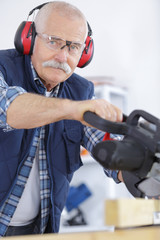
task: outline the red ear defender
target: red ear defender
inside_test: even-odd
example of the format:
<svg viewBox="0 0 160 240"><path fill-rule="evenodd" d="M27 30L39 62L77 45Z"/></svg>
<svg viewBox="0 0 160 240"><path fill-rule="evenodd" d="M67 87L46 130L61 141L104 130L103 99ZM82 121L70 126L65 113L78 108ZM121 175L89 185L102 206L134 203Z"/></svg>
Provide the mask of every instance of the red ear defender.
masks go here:
<svg viewBox="0 0 160 240"><path fill-rule="evenodd" d="M91 61L93 57L94 50L94 46L93 39L92 40L90 36L88 36L86 40L86 44L85 49L84 49L78 64L77 67L82 68L87 66Z"/></svg>
<svg viewBox="0 0 160 240"><path fill-rule="evenodd" d="M32 54L35 38L36 34L34 22L28 21L23 21L20 25L15 35L14 42L16 48L20 53L28 55Z"/></svg>
<svg viewBox="0 0 160 240"><path fill-rule="evenodd" d="M34 43L36 35L35 25L33 21L23 21L20 25L16 32L14 40L14 43L15 47L20 53L28 55L31 55L33 51ZM30 11L28 17L33 14L34 11L40 9L49 2L47 2L40 5L39 5Z"/></svg>
<svg viewBox="0 0 160 240"><path fill-rule="evenodd" d="M94 49L94 44L93 40L91 36L92 36L92 30L88 22L87 21L88 29L88 36L87 36L85 44L86 44L85 48L82 53L81 57L77 66L77 67L82 68L87 66L91 61L93 57Z"/></svg>

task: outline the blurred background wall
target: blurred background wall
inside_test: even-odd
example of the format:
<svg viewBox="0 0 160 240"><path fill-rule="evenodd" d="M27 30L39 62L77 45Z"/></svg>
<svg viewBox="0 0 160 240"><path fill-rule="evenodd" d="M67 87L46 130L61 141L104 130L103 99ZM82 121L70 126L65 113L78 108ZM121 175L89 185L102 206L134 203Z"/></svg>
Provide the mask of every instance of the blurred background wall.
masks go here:
<svg viewBox="0 0 160 240"><path fill-rule="evenodd" d="M105 76L110 77L117 83L127 87L128 91L128 106L127 110L129 114L134 109L143 109L148 111L159 117L160 117L160 39L160 0L80 0L67 0L82 10L91 26L93 31L93 37L95 45L95 51L93 60L89 66L84 69L77 69L76 72L86 77ZM17 0L0 0L0 28L1 32L0 43L0 49L10 48L14 47L13 43L14 35L17 28L22 21L27 19L29 11L36 6L44 2L41 0L29 0L25 1Z"/></svg>

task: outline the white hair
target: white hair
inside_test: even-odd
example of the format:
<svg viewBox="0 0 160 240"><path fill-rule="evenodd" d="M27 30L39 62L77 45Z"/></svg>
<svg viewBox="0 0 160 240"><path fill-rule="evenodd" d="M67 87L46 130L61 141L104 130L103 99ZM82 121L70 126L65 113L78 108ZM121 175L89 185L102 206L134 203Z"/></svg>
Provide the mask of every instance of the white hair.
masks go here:
<svg viewBox="0 0 160 240"><path fill-rule="evenodd" d="M44 32L45 30L45 24L48 18L54 11L58 12L61 16L64 16L72 20L78 19L76 18L83 19L86 23L87 26L87 22L85 17L83 13L76 7L66 2L62 1L54 1L48 3L41 8L37 14L34 21L35 23L36 31L39 32Z"/></svg>

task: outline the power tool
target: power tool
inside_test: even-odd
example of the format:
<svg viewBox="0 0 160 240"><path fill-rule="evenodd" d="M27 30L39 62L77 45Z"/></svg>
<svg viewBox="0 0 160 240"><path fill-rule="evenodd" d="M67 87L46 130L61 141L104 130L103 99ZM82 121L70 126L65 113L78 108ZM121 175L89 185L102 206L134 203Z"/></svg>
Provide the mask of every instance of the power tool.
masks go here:
<svg viewBox="0 0 160 240"><path fill-rule="evenodd" d="M159 119L145 111L141 110L135 110L128 116L124 115L124 119L123 122L114 122L106 120L100 117L94 113L89 111L84 113L84 120L88 123L94 127L106 132L113 134L117 134L121 136L121 140L109 140L100 142L95 145L92 150L92 154L93 158L97 161L106 169L117 170L121 170L124 182L127 188L131 194L135 197L146 198L144 197L153 198L158 198L160 195L160 119Z"/></svg>

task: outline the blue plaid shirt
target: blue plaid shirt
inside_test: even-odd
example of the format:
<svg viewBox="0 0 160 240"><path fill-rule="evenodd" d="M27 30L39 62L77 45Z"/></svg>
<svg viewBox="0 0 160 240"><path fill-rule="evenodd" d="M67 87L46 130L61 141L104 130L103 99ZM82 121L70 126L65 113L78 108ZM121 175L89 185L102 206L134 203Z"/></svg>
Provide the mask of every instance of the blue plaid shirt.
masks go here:
<svg viewBox="0 0 160 240"><path fill-rule="evenodd" d="M28 156L26 160L21 167L18 174L17 180L8 198L3 205L0 210L0 236L4 236L7 229L13 216L19 201L22 195L32 167L34 158L35 158L37 149L38 148L39 167L40 185L41 210L41 220L40 233L44 233L47 223L49 214L50 200L50 180L48 170L45 150L44 145L45 128L44 127L37 128L35 134L33 142ZM1 72L0 73L0 127L3 128L3 131L10 131L14 129L7 124L6 119L6 113L8 108L14 99L18 96L27 92L22 88L17 86L13 87L8 86ZM104 133L96 129L84 126L84 133L83 146L90 152L95 144L100 141L101 141L104 136ZM118 183L117 175L117 171L105 170L106 174L114 179ZM34 80L44 88L44 86L38 77L35 71L32 66L33 77L34 75ZM58 93L59 89L59 84L50 95L56 97Z"/></svg>

